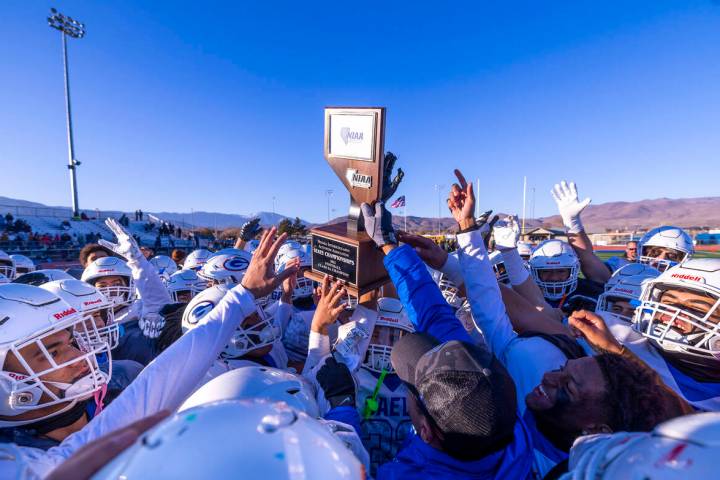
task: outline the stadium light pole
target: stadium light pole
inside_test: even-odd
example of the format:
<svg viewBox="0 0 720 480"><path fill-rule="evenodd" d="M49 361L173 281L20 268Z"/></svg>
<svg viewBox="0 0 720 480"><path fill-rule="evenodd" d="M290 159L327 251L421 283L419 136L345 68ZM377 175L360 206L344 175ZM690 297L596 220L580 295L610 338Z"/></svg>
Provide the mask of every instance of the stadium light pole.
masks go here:
<svg viewBox="0 0 720 480"><path fill-rule="evenodd" d="M47 19L49 26L61 32L63 57L67 128L69 163L68 168L70 171L70 182L72 198L72 207L73 217L80 217L78 199L76 169L81 163L75 159L74 150L71 109L68 65L67 44L67 37L79 39L85 37L85 25L82 23L60 13L55 9L51 7L51 12Z"/></svg>
<svg viewBox="0 0 720 480"><path fill-rule="evenodd" d="M441 209L441 197L440 193L442 188L444 188L444 185L439 184L435 184L435 188L437 195L438 205L437 226L437 234L440 235Z"/></svg>

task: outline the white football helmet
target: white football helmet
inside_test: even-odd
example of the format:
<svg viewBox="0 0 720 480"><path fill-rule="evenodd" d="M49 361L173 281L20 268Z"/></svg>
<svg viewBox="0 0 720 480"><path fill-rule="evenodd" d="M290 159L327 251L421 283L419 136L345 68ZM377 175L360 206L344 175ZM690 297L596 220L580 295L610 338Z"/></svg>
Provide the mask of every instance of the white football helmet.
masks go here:
<svg viewBox="0 0 720 480"><path fill-rule="evenodd" d="M438 286L444 298L449 305L456 309L461 308L466 297L461 296L460 291L456 284L447 277L446 275L439 271L433 269L428 266L428 270L433 280Z"/></svg>
<svg viewBox="0 0 720 480"><path fill-rule="evenodd" d="M414 332L414 328L400 300L388 297L382 297L377 300L378 315L371 335L363 365L370 370L379 373L385 370L389 373L394 373L390 358L393 345L405 334Z"/></svg>
<svg viewBox="0 0 720 480"><path fill-rule="evenodd" d="M655 278L661 273L648 265L636 263L630 263L616 271L606 284L604 293L599 296L595 311L598 313L605 312L612 314L628 323L632 322L633 313L630 312L630 308L634 312L635 307L639 306L639 299L641 295L643 286L649 279Z"/></svg>
<svg viewBox="0 0 720 480"><path fill-rule="evenodd" d="M175 480L179 478L265 478L274 480L327 479L359 480L364 478L363 467L351 451L325 424L280 402L275 403L261 399L224 401L196 407L176 414L145 434L96 474L93 479L146 478L150 475L155 480Z"/></svg>
<svg viewBox="0 0 720 480"><path fill-rule="evenodd" d="M684 230L678 227L668 226L662 226L649 231L638 241L637 254L638 262L651 265L661 271L678 264L692 257L694 253L694 247L692 239ZM656 247L669 250L665 253L659 253L662 258L658 258L658 253L654 253L652 247Z"/></svg>
<svg viewBox="0 0 720 480"><path fill-rule="evenodd" d="M251 261L251 254L240 250L241 255L218 254L214 256L207 261L197 273L198 277L207 282L208 286L221 284L230 285L235 285L240 283Z"/></svg>
<svg viewBox="0 0 720 480"><path fill-rule="evenodd" d="M194 270L184 269L171 274L166 286L173 302L187 302L197 294L201 292L207 287L207 283L199 278Z"/></svg>
<svg viewBox="0 0 720 480"><path fill-rule="evenodd" d="M35 271L36 267L34 263L31 259L24 255L18 254L9 255L13 261L15 265L15 278L21 275L26 273Z"/></svg>
<svg viewBox="0 0 720 480"><path fill-rule="evenodd" d="M247 366L229 371L211 380L196 391L178 409L182 411L200 405L226 400L237 400L258 398L276 402L284 402L295 409L303 412L314 418L320 417L319 409L313 388L304 377L278 369L259 365L255 366Z"/></svg>
<svg viewBox="0 0 720 480"><path fill-rule="evenodd" d="M314 284L312 280L303 276L303 269L311 268L312 264L311 257L308 245L303 245L294 241L288 241L279 248L275 261L275 270L277 274L283 271L288 261L296 258L300 259L300 270L297 275L297 282L292 297L293 300L299 298L311 296L313 294Z"/></svg>
<svg viewBox="0 0 720 480"><path fill-rule="evenodd" d="M488 257L491 263L497 279L499 283L509 284L509 277L500 251L494 251L489 253Z"/></svg>
<svg viewBox="0 0 720 480"><path fill-rule="evenodd" d="M96 338L100 335L94 327L94 322L89 322L67 303L55 295L38 287L20 284L0 285L0 317L2 323L0 337L0 416L13 417L27 412L61 404L66 406L46 415L26 420L0 420L0 427L10 427L31 423L60 414L70 409L79 401L89 398L110 381L111 369L105 374L98 365L97 354L111 355L105 342L87 351L74 350L78 353L69 358L65 351L60 358L46 349L44 342L51 337L66 331L82 332L89 338ZM82 364L86 373L71 383L47 380L58 372L78 363ZM8 360L11 355L20 365L21 372L8 370ZM38 371L31 365L44 365ZM66 337L68 343L72 342L72 337Z"/></svg>
<svg viewBox="0 0 720 480"><path fill-rule="evenodd" d="M125 280L125 285L97 287L106 297L112 301L115 307L128 306L134 302L136 298L136 293L135 284L131 270L127 265L125 261L117 257L102 257L95 260L88 265L82 273L81 280L86 282L94 286L98 280L104 277L116 276L121 277Z"/></svg>
<svg viewBox="0 0 720 480"><path fill-rule="evenodd" d="M255 250L259 247L260 241L259 239L253 239L245 243L245 245L244 250L250 253L254 253Z"/></svg>
<svg viewBox="0 0 720 480"><path fill-rule="evenodd" d="M14 279L16 275L15 264L11 256L4 251L0 250L0 273L10 279Z"/></svg>
<svg viewBox="0 0 720 480"><path fill-rule="evenodd" d="M568 243L555 239L551 239L542 242L534 251L529 260L529 265L533 278L542 291L545 298L549 300L559 300L575 291L577 287L580 263L577 256ZM552 271L565 270L569 273L566 278L561 280L545 281L541 278L542 272Z"/></svg>
<svg viewBox="0 0 720 480"><path fill-rule="evenodd" d="M114 349L119 344L119 328L115 320L112 302L94 286L80 280L58 280L44 284L40 287L56 295L65 301L82 315L96 324L96 330L100 335L96 338L90 338L76 332L76 337L80 347L86 350L100 343L107 343L110 349ZM98 327L98 319L101 319L104 326Z"/></svg>
<svg viewBox="0 0 720 480"><path fill-rule="evenodd" d="M206 249L197 249L188 254L183 263L183 268L198 271L214 254Z"/></svg>
<svg viewBox="0 0 720 480"><path fill-rule="evenodd" d="M622 480L650 479L657 480L682 480L712 478L717 474L718 460L720 453L720 412L705 412L678 417L658 425L653 432L621 432L610 435L594 435L583 437L577 440L571 451L570 472L561 478L565 479Z"/></svg>
<svg viewBox="0 0 720 480"><path fill-rule="evenodd" d="M177 264L169 256L163 255L157 255L150 260L150 262L156 269L158 273L166 284L171 275L178 271Z"/></svg>
<svg viewBox="0 0 720 480"><path fill-rule="evenodd" d="M230 341L221 354L221 358L230 359L239 358L254 350L273 344L275 340L279 339L281 334L279 327L275 325L273 318L266 315L262 308L258 307L256 312L260 322L248 327L243 327L243 321L239 324ZM185 309L182 320L182 329L184 333L200 325L202 320L222 299L229 289L226 285L218 285L207 289L194 297Z"/></svg>
<svg viewBox="0 0 720 480"><path fill-rule="evenodd" d="M668 269L656 278L648 281L643 290L640 300L640 306L636 310L633 320L635 329L644 336L650 339L657 348L671 352L678 352L700 357L720 359L720 308L720 259L708 258L689 259L682 264ZM696 296L689 305L683 295L693 294Z"/></svg>
<svg viewBox="0 0 720 480"><path fill-rule="evenodd" d="M40 269L17 276L13 281L13 283L24 284L38 286L51 281L67 279L74 279L74 277L68 273L64 271L56 269Z"/></svg>
<svg viewBox="0 0 720 480"><path fill-rule="evenodd" d="M531 243L523 241L517 241L517 247L518 253L523 260L527 261L531 256L533 251L533 247Z"/></svg>

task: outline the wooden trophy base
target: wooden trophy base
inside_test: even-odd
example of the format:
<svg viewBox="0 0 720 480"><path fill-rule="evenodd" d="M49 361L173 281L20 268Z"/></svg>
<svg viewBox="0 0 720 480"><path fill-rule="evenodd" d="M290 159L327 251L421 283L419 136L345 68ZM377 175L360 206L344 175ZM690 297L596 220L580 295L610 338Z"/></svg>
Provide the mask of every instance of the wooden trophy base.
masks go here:
<svg viewBox="0 0 720 480"><path fill-rule="evenodd" d="M346 288L351 295L357 298L361 295L378 288L391 281L383 264L383 253L365 232L349 232L346 222L336 224L327 225L311 229L312 265L312 270L304 274L308 278L320 282L327 276L331 276L346 282Z"/></svg>

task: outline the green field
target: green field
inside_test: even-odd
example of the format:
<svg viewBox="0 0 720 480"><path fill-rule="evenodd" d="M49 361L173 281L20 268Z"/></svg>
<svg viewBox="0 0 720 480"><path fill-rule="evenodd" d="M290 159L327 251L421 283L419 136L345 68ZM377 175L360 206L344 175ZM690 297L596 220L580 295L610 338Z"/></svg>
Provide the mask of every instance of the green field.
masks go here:
<svg viewBox="0 0 720 480"><path fill-rule="evenodd" d="M693 258L720 258L720 252L715 252L699 251L694 254ZM601 252L595 252L600 259L605 260L614 256L618 256L622 255L623 251L613 252L605 252L599 251Z"/></svg>

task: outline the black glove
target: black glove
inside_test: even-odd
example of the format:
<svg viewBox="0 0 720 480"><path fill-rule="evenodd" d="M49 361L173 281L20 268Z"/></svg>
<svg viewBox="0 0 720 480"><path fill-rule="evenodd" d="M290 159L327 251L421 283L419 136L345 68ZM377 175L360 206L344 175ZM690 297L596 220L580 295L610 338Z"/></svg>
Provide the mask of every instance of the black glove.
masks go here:
<svg viewBox="0 0 720 480"><path fill-rule="evenodd" d="M356 388L354 380L348 368L344 363L340 363L333 357L329 357L317 373L316 378L324 393L325 397L333 408L340 406L355 406L355 402Z"/></svg>
<svg viewBox="0 0 720 480"><path fill-rule="evenodd" d="M262 229L259 224L261 218L257 217L243 224L240 230L240 236L243 241L248 241L253 240Z"/></svg>
<svg viewBox="0 0 720 480"><path fill-rule="evenodd" d="M384 159L384 163L383 184L381 194L381 201L384 202L393 196L404 176L404 172L399 167L397 174L394 179L391 180L392 175L395 162L396 162L397 158L392 152L386 152Z"/></svg>
<svg viewBox="0 0 720 480"><path fill-rule="evenodd" d="M374 209L367 203L361 203L361 209L363 216L365 229L368 234L379 247L389 244L398 244L392 224L392 216L389 211L385 208L383 202L377 202Z"/></svg>

